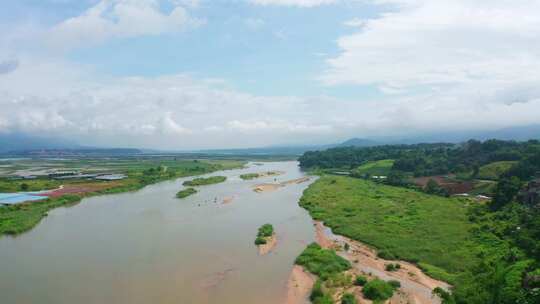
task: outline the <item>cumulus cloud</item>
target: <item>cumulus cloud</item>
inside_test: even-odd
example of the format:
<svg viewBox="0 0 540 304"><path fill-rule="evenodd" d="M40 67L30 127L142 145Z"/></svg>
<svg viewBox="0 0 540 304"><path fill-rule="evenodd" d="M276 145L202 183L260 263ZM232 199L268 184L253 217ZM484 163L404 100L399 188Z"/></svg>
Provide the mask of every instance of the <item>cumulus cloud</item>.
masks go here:
<svg viewBox="0 0 540 304"><path fill-rule="evenodd" d="M45 36L46 43L52 46L60 48L70 48L99 43L114 38L126 38L147 35L155 35L179 32L191 27L197 26L204 22L190 16L184 5L188 5L185 1L177 1L171 2L174 6L170 12L161 11L159 0L102 0L80 15L66 20L58 24L48 31ZM191 3L189 5L196 5L197 1Z"/></svg>
<svg viewBox="0 0 540 304"><path fill-rule="evenodd" d="M221 80L198 80L186 75L174 75L151 78L145 77L102 77L83 67L60 62L41 64L23 62L17 70L3 76L0 87L0 132L15 131L65 137L91 144L169 148L234 147L260 146L287 143L294 144L338 141L351 136L385 135L405 132L478 128L494 128L538 122L540 103L538 88L525 88L517 95L512 91L501 92L510 103L497 102L501 96L494 91L490 97L479 93L472 103L469 92L454 88L443 92L424 92L410 96L399 94L387 100L350 100L327 97L259 96L227 88ZM27 83L42 84L28 87Z"/></svg>
<svg viewBox="0 0 540 304"><path fill-rule="evenodd" d="M251 0L251 4L252 3L259 5L271 5L288 6L309 7L313 7L322 5L331 4L338 2L338 0Z"/></svg>
<svg viewBox="0 0 540 304"><path fill-rule="evenodd" d="M349 84L374 85L397 88L412 88L423 86L465 85L497 88L513 86L517 83L534 83L540 79L540 18L537 13L540 9L540 1L531 1L519 0L514 1L500 0L492 1L444 0L435 1L423 0L375 0L378 4L394 5L393 11L382 14L379 18L365 20L364 26L356 33L339 38L338 44L342 51L340 55L327 61L330 67L322 79L328 84Z"/></svg>

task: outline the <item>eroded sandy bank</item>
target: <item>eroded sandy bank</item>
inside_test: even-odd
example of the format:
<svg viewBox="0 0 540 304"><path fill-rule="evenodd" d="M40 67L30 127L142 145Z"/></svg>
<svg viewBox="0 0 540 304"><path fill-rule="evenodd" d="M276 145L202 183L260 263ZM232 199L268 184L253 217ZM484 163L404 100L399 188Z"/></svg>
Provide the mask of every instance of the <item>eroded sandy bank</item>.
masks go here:
<svg viewBox="0 0 540 304"><path fill-rule="evenodd" d="M265 183L257 185L253 187L253 191L260 193L263 192L273 191L285 186L293 184L299 184L311 180L311 178L309 177L303 177L301 178L295 179L282 182L278 183Z"/></svg>

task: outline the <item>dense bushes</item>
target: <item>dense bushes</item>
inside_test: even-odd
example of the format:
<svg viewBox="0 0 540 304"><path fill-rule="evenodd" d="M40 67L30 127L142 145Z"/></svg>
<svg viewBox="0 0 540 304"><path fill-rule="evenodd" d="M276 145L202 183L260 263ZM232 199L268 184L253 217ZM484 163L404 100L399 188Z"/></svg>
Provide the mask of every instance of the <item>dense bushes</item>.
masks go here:
<svg viewBox="0 0 540 304"><path fill-rule="evenodd" d="M183 182L183 185L188 186L199 186L213 184L224 182L227 178L224 176L211 176L213 177L203 178L196 178L192 180Z"/></svg>
<svg viewBox="0 0 540 304"><path fill-rule="evenodd" d="M392 297L395 287L389 283L379 279L374 279L365 284L362 290L364 296L368 299L376 301L383 301L388 299Z"/></svg>
<svg viewBox="0 0 540 304"><path fill-rule="evenodd" d="M304 267L310 272L317 275L323 280L328 279L331 275L336 274L351 268L349 261L337 255L333 250L323 249L316 243L313 243L307 246L307 247L295 261L295 263Z"/></svg>
<svg viewBox="0 0 540 304"><path fill-rule="evenodd" d="M357 303L356 299L354 295L350 293L346 293L342 296L341 300L341 304L357 304Z"/></svg>
<svg viewBox="0 0 540 304"><path fill-rule="evenodd" d="M411 173L417 176L425 176L443 174L450 172L457 173L467 173L474 176L480 166L499 161L505 161L528 160L514 167L512 174L524 179L534 175L540 168L540 142L533 140L526 142L505 141L497 140L489 140L482 142L473 139L459 145L445 143L433 144L398 145L388 145L372 147L345 147L329 149L324 151L312 151L304 153L299 159L301 168L337 168L354 169L369 162L388 159L394 160L392 171L399 171Z"/></svg>
<svg viewBox="0 0 540 304"><path fill-rule="evenodd" d="M194 194L197 193L197 190L193 188L187 188L178 192L176 195L177 198L184 198Z"/></svg>
<svg viewBox="0 0 540 304"><path fill-rule="evenodd" d="M255 244L258 245L262 245L267 243L267 238L271 237L274 233L274 229L272 225L270 224L263 224L258 230L257 236L255 240Z"/></svg>

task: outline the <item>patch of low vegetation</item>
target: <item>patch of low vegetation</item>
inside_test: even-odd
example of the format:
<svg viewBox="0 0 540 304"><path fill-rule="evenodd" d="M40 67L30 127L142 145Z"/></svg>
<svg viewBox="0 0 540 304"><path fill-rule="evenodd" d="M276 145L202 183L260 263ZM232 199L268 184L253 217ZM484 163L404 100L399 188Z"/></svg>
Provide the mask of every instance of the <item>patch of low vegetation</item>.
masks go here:
<svg viewBox="0 0 540 304"><path fill-rule="evenodd" d="M255 240L255 244L258 245L262 245L267 243L269 238L273 236L274 230L273 226L270 224L263 224L258 230L257 236Z"/></svg>
<svg viewBox="0 0 540 304"><path fill-rule="evenodd" d="M4 178L0 178L0 193L11 193L23 191L23 192L30 191L38 191L57 188L62 184L60 181L47 178L38 178L30 180L11 180Z"/></svg>
<svg viewBox="0 0 540 304"><path fill-rule="evenodd" d="M244 180L249 180L258 178L266 176L271 176L278 175L281 173L277 171L266 171L268 172L254 173L248 173L240 175L240 178Z"/></svg>
<svg viewBox="0 0 540 304"><path fill-rule="evenodd" d="M39 223L40 220L45 216L47 216L47 212L53 208L70 206L77 203L81 200L81 197L76 195L65 195L61 197L46 199L42 201L37 201L0 207L0 234L16 235L29 230Z"/></svg>
<svg viewBox="0 0 540 304"><path fill-rule="evenodd" d="M213 177L203 178L196 178L192 180L183 182L183 185L188 186L200 186L214 184L225 182L227 178L224 176L211 176Z"/></svg>
<svg viewBox="0 0 540 304"><path fill-rule="evenodd" d="M246 174L242 174L241 173L240 178L244 180L249 180L258 178L261 175L258 173L248 173Z"/></svg>
<svg viewBox="0 0 540 304"><path fill-rule="evenodd" d="M355 278L354 284L357 286L364 286L367 282L367 278L363 276L359 275Z"/></svg>
<svg viewBox="0 0 540 304"><path fill-rule="evenodd" d="M357 301L354 295L350 293L346 293L342 296L341 300L341 304L357 304Z"/></svg>
<svg viewBox="0 0 540 304"><path fill-rule="evenodd" d="M332 275L340 273L351 268L350 262L336 254L335 251L321 248L318 244L312 243L295 259L295 264L302 266L310 272L316 275L324 281L331 277Z"/></svg>
<svg viewBox="0 0 540 304"><path fill-rule="evenodd" d="M390 172L392 168L394 163L394 159L382 159L384 160L369 161L352 171L353 176L387 176Z"/></svg>
<svg viewBox="0 0 540 304"><path fill-rule="evenodd" d="M391 264L386 264L385 267L386 271L396 271L400 269L401 268L400 264L396 263L395 264L393 263L389 263Z"/></svg>
<svg viewBox="0 0 540 304"><path fill-rule="evenodd" d="M180 191L176 194L177 199L178 198L184 198L194 194L198 192L197 191L195 188L190 188L192 187L184 189Z"/></svg>
<svg viewBox="0 0 540 304"><path fill-rule="evenodd" d="M513 166L518 163L515 161L497 161L499 162L494 162L480 167L477 177L483 179L492 180L496 180L498 179Z"/></svg>
<svg viewBox="0 0 540 304"><path fill-rule="evenodd" d="M392 297L394 292L396 288L391 284L385 281L378 279L373 279L364 285L362 292L366 298L377 302L384 301Z"/></svg>

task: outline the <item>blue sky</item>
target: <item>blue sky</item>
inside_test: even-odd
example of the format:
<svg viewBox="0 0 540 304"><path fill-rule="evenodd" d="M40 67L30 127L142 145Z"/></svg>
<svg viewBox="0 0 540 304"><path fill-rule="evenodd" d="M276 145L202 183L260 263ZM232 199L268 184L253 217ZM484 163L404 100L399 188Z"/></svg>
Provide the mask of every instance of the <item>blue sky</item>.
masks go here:
<svg viewBox="0 0 540 304"><path fill-rule="evenodd" d="M374 96L378 91L372 87L344 85L338 88L320 85L316 74L325 68L325 59L340 53L335 41L342 35L353 32L354 28L345 25L344 21L356 18L367 19L380 13L379 8L358 2L335 6L320 6L309 8L281 6L259 6L243 1L212 1L207 3L203 2L192 10L192 15L203 20L204 25L188 31L163 35L142 36L108 41L92 47L75 49L65 54L69 60L94 66L102 73L117 76L136 76L152 77L169 74L188 73L196 77L226 79L231 87L255 94L272 95L290 94L303 96L320 94L345 97ZM82 1L27 1L9 2L2 18L13 23L19 23L23 20L48 26L52 26L68 18L77 16L98 2L94 0ZM161 6L164 13L170 12L172 3L162 2Z"/></svg>
<svg viewBox="0 0 540 304"><path fill-rule="evenodd" d="M355 136L398 135L444 130L491 129L539 122L539 81L540 19L534 8L540 8L540 1L515 1L497 0L492 2L456 0L224 0L7 0L0 4L0 105L7 110L0 114L0 132L20 132L85 140L91 144L175 148L245 147L263 145L333 142Z"/></svg>

